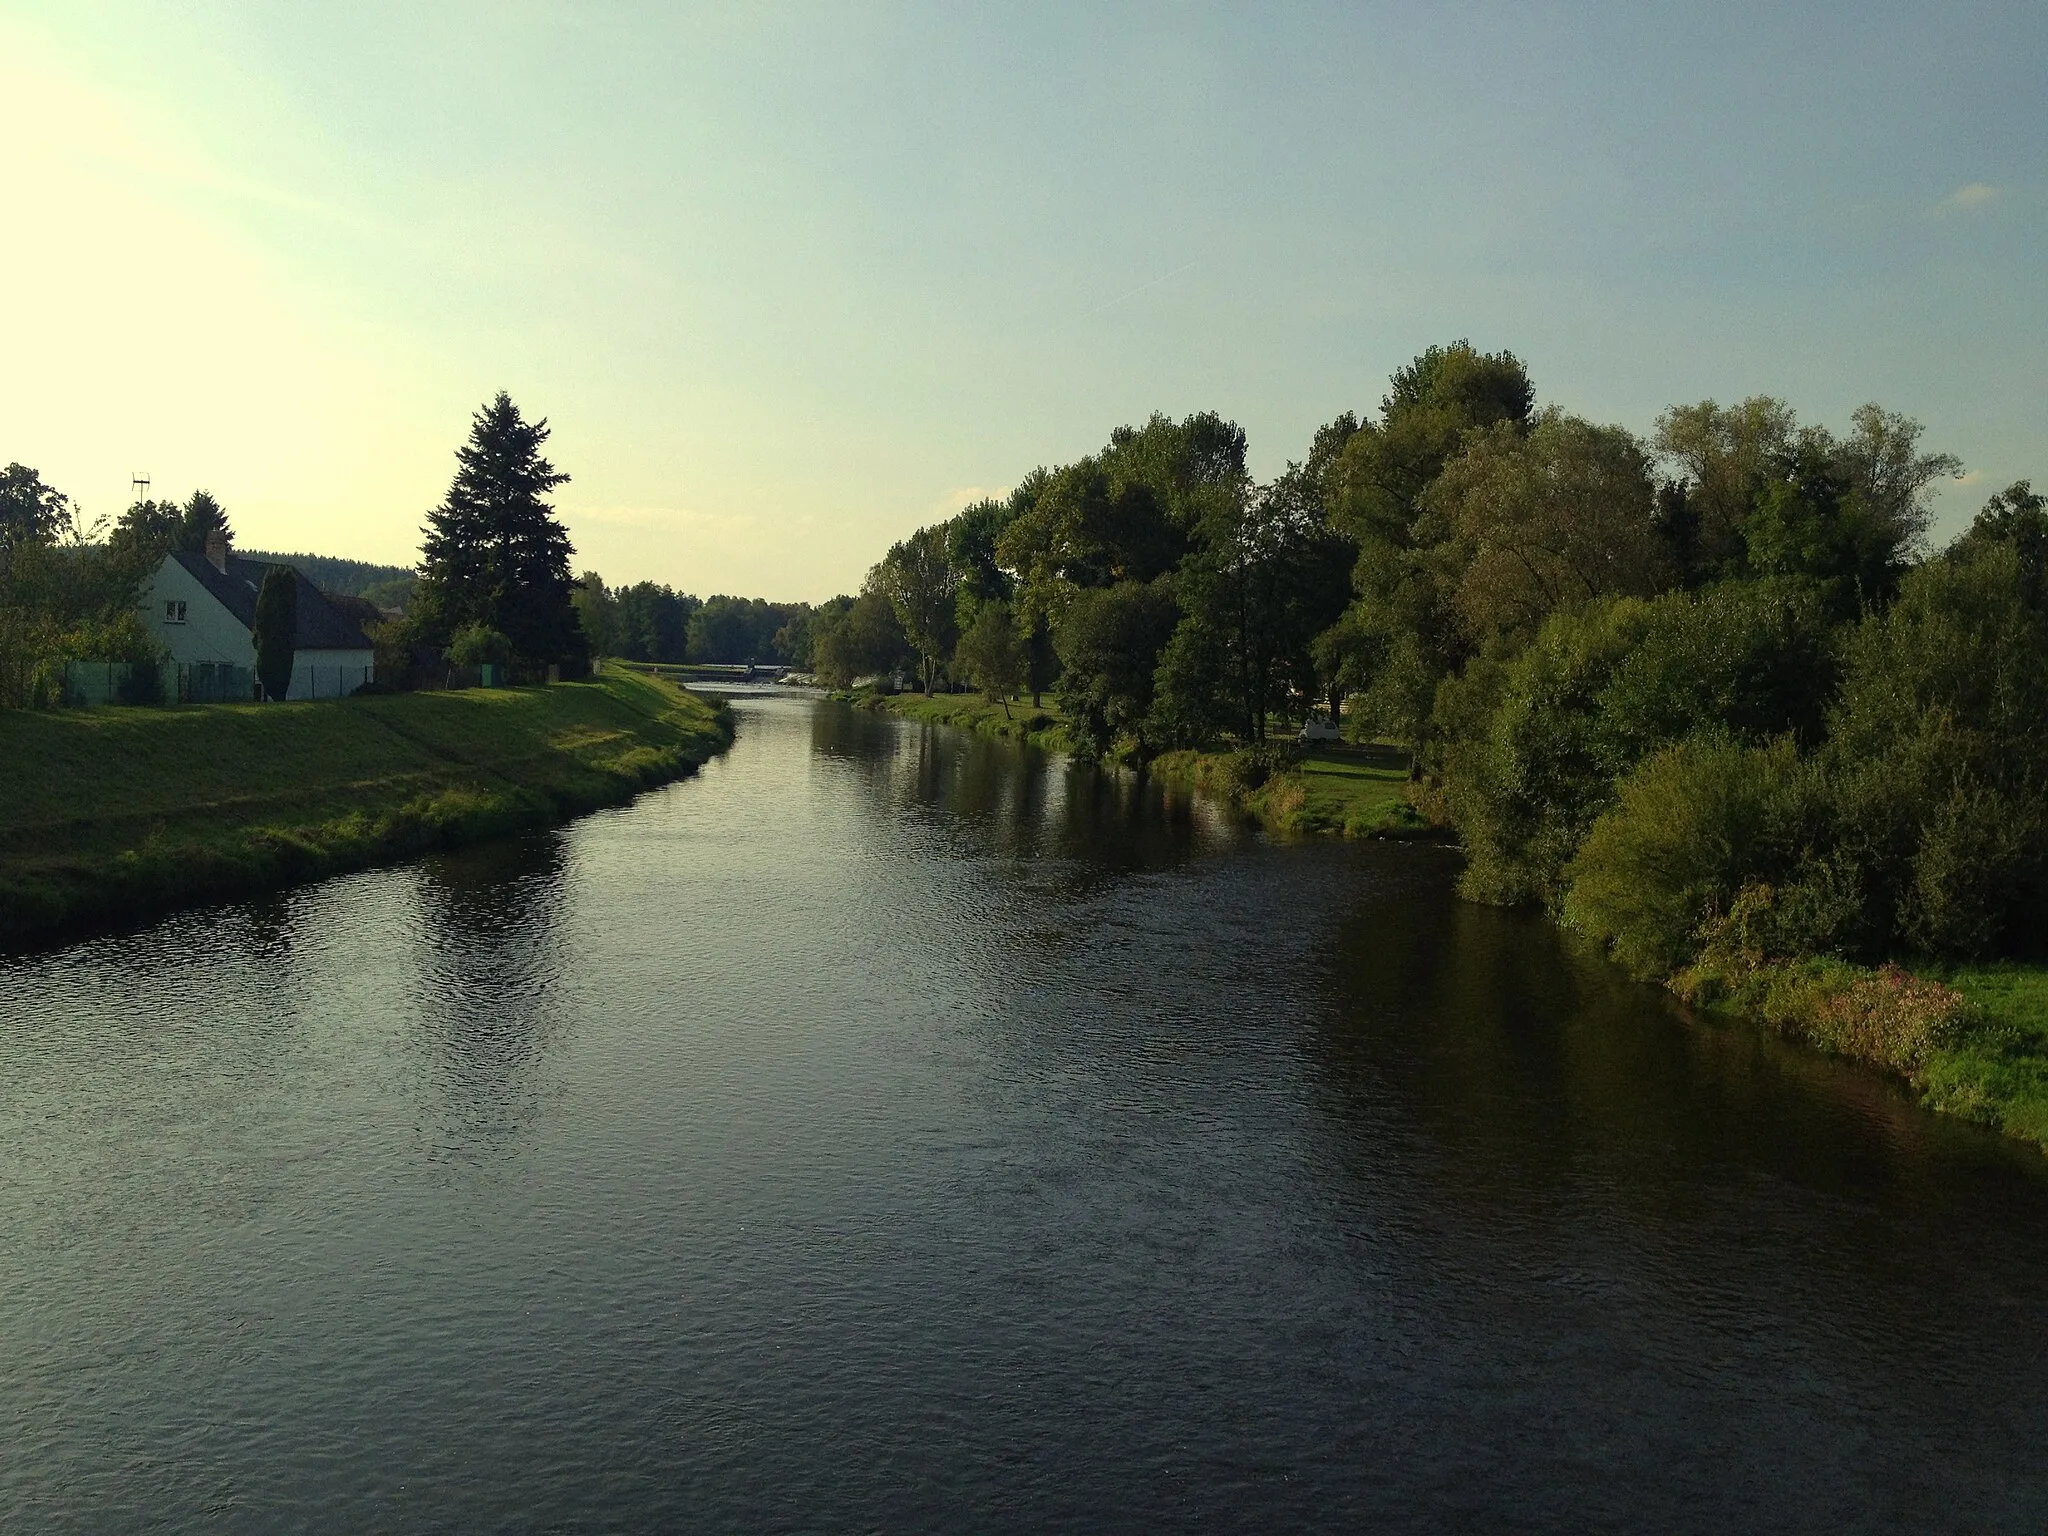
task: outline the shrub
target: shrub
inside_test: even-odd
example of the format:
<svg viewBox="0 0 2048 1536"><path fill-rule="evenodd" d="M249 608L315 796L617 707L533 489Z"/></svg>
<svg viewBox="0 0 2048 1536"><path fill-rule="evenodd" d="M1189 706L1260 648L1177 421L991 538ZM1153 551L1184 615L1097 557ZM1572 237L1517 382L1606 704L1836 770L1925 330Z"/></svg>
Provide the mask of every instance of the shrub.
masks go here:
<svg viewBox="0 0 2048 1536"><path fill-rule="evenodd" d="M452 665L460 667L476 667L484 665L509 666L515 657L513 643L504 633L478 622L456 630L446 651L446 658Z"/></svg>
<svg viewBox="0 0 2048 1536"><path fill-rule="evenodd" d="M1688 1001L1734 1009L1830 1052L1881 1066L1912 1078L1973 1031L1978 1016L1963 994L1939 982L1914 976L1895 964L1868 969L1837 960L1763 961L1713 951L1675 977L1674 989Z"/></svg>
<svg viewBox="0 0 2048 1536"><path fill-rule="evenodd" d="M1814 811L1813 777L1788 737L1756 749L1725 739L1692 739L1653 755L1622 781L1615 806L1599 817L1568 870L1563 912L1567 924L1599 940L1627 969L1646 979L1666 976L1696 956L1707 929L1744 888L1803 870L1807 828Z"/></svg>
<svg viewBox="0 0 2048 1536"><path fill-rule="evenodd" d="M1267 742L1241 748L1230 753L1225 760L1230 789L1242 793L1258 789L1275 777L1286 773L1302 760L1303 754L1298 745L1293 743Z"/></svg>
<svg viewBox="0 0 2048 1536"><path fill-rule="evenodd" d="M1553 905L1562 897L1563 872L1599 815L1613 803L1617 781L1650 754L1700 730L1755 745L1789 732L1803 743L1817 739L1837 671L1826 612L1810 585L1786 581L1725 584L1700 594L1596 603L1549 620L1527 650L1508 661L1482 657L1440 692L1436 717L1449 743L1440 759L1449 809L1472 858L1462 884L1466 895L1498 903L1537 898Z"/></svg>

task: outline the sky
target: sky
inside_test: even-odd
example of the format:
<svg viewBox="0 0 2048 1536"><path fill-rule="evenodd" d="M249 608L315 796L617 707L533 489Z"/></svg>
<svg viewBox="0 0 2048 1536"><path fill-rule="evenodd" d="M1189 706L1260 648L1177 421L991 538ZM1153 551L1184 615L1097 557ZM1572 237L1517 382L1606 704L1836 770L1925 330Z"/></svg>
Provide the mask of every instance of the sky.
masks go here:
<svg viewBox="0 0 2048 1536"><path fill-rule="evenodd" d="M1429 344L1462 338L1521 357L1545 402L1646 433L1669 404L1771 393L1836 429L1867 399L1915 417L1967 470L1940 495L1936 534L1958 530L1992 489L2048 470L2048 5L1361 4L697 5L511 1L340 5L0 1L0 461L32 464L92 516L118 514L141 473L160 497L212 489L245 546L411 564L474 411L499 390L548 422L578 568L690 590L813 600L851 589L892 540L1157 412L1221 411L1247 429L1254 474L1277 474L1334 415L1377 408L1390 372Z"/></svg>

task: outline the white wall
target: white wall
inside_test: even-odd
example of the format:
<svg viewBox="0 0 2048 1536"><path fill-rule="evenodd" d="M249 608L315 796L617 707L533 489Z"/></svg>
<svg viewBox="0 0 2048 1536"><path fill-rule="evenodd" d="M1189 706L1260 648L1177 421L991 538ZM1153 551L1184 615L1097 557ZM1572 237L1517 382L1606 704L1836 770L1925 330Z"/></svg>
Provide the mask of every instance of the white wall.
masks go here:
<svg viewBox="0 0 2048 1536"><path fill-rule="evenodd" d="M152 579L142 616L149 631L165 646L173 663L217 663L253 670L255 658L252 636L180 562L167 556ZM349 650L301 650L295 653L289 700L343 697L374 676L374 653L371 649ZM174 600L187 604L184 623L165 622L165 604Z"/></svg>
<svg viewBox="0 0 2048 1536"><path fill-rule="evenodd" d="M142 617L150 633L166 647L174 663L210 662L250 668L255 664L252 636L176 559L166 557L152 579ZM184 601L188 618L182 623L165 622L165 604L171 601Z"/></svg>
<svg viewBox="0 0 2048 1536"><path fill-rule="evenodd" d="M345 697L361 684L372 680L374 669L374 651L366 650L305 650L295 652L288 699L294 701L305 699Z"/></svg>

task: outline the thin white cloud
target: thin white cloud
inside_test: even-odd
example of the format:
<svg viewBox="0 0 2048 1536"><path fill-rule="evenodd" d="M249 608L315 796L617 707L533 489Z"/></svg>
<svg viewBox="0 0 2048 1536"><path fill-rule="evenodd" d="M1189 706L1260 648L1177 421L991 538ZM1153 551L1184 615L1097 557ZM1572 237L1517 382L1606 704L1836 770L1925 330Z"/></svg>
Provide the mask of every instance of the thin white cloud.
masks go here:
<svg viewBox="0 0 2048 1536"><path fill-rule="evenodd" d="M1942 212L1971 212L1981 209L1996 199L2000 194L2000 188L1981 182L1973 182L1956 189L1938 205Z"/></svg>

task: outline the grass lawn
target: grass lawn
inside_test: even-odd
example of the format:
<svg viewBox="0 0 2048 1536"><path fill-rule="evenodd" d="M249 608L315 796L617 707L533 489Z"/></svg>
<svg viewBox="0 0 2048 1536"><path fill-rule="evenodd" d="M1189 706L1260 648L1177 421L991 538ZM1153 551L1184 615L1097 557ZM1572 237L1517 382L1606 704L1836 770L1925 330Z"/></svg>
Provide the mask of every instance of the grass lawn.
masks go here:
<svg viewBox="0 0 2048 1536"><path fill-rule="evenodd" d="M1407 797L1410 779L1408 755L1397 749L1369 746L1340 748L1315 748L1295 770L1303 789L1297 830L1353 836L1412 834L1426 829Z"/></svg>
<svg viewBox="0 0 2048 1536"><path fill-rule="evenodd" d="M1239 760L1233 753L1168 752L1152 760L1150 771L1164 780L1203 792L1227 796L1270 830L1286 834L1355 837L1414 837L1434 832L1409 801L1408 755L1400 749L1376 745L1313 748L1301 761L1250 789L1238 782Z"/></svg>
<svg viewBox="0 0 2048 1536"><path fill-rule="evenodd" d="M914 691L890 695L867 695L861 702L867 707L909 718L967 729L1052 750L1063 750L1067 745L1059 709L1048 699L1040 706L1032 706L1028 699L1012 700L1008 706L988 701L978 694L938 694L928 697Z"/></svg>
<svg viewBox="0 0 2048 1536"><path fill-rule="evenodd" d="M1983 1023L1957 1044L1939 1053L1923 1074L1922 1089L1932 1106L1997 1124L2010 1133L2048 1146L2048 966L2009 963L1960 968L1940 976L1973 1004Z"/></svg>
<svg viewBox="0 0 2048 1536"><path fill-rule="evenodd" d="M656 678L609 674L589 682L548 687L374 696L327 702L0 712L0 756L8 792L0 796L0 942L21 939L58 927L268 887L561 817L626 797L639 788L684 773L730 742L729 716L716 705Z"/></svg>

